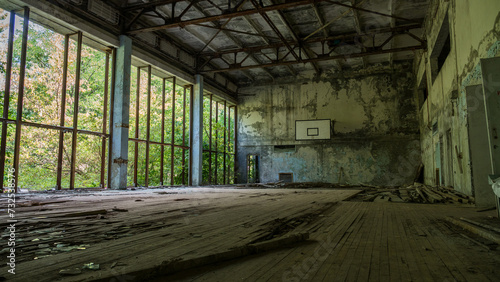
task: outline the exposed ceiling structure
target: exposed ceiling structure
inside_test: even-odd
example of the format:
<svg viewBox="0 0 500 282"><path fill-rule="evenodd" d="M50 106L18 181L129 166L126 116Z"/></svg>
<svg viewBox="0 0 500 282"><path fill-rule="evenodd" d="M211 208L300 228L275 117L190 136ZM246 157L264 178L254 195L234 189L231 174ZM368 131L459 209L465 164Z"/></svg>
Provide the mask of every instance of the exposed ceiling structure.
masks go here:
<svg viewBox="0 0 500 282"><path fill-rule="evenodd" d="M267 80L296 75L303 72L312 71L318 74L326 70L338 72L348 68L365 67L369 65L382 63L391 64L395 61L412 59L414 50L425 48L425 42L422 38L422 23L429 3L424 0L356 0L338 1L316 0L285 1L269 0L243 0L239 1L209 0L177 1L128 1L127 5L121 7L125 25L125 32L132 35L143 36L154 34L158 36L166 36L184 47L197 57L196 71L203 73L225 73L239 85L261 80Z"/></svg>
<svg viewBox="0 0 500 282"><path fill-rule="evenodd" d="M326 72L334 73L381 64L392 66L393 62L413 59L415 50L427 48L422 33L422 25L429 4L429 0L254 0L114 0L110 1L92 0L51 0L43 1L66 10L116 35L127 34L150 51L158 53L164 57L172 58L176 65L191 74L201 73L234 94L239 86L301 75L319 75ZM0 2L24 2L17 0L9 0Z"/></svg>

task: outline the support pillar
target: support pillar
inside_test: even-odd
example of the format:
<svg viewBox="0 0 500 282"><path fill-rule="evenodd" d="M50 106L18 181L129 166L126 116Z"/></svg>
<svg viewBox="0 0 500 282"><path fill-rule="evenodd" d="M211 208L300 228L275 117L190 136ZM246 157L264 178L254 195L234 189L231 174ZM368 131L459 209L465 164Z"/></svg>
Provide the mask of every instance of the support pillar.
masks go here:
<svg viewBox="0 0 500 282"><path fill-rule="evenodd" d="M112 149L111 154L112 158L111 171L111 189L126 189L127 185L127 175L129 119L130 95L130 82L131 64L132 42L130 38L124 35L120 35L120 45L116 52L115 71L116 69L114 100L112 105L113 109L113 123L110 129L112 132Z"/></svg>
<svg viewBox="0 0 500 282"><path fill-rule="evenodd" d="M198 74L195 77L195 82L193 94L193 99L191 104L192 108L192 116L193 118L191 122L192 123L193 131L189 138L192 138L192 146L191 150L192 158L192 168L191 172L192 176L192 186L198 186L202 184L202 162L203 150L202 146L203 138L203 79L202 75Z"/></svg>

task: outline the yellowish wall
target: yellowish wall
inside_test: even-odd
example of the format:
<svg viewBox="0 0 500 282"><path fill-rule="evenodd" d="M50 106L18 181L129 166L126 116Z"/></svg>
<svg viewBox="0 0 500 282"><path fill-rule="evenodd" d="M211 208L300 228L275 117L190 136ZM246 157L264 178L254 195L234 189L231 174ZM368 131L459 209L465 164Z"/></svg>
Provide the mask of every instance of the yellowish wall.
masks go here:
<svg viewBox="0 0 500 282"><path fill-rule="evenodd" d="M420 110L422 159L425 169L425 183L430 184L435 184L436 154L436 146L442 139L443 145L444 172L445 185L453 186L458 190L468 194L473 195L469 149L469 138L467 128L467 108L465 92L465 86L480 84L481 78L479 62L481 58L485 58L499 56L500 41L500 0L460 0L440 1L433 0L425 22L426 35L428 43L428 48L426 52L420 52L415 61L418 87L425 71L426 74L429 96ZM451 41L451 51L435 81L431 78L431 60L430 56L446 13L449 17ZM433 134L431 125L438 122L438 132ZM453 90L458 94L458 99L452 99ZM462 155L461 159L457 157L457 152Z"/></svg>

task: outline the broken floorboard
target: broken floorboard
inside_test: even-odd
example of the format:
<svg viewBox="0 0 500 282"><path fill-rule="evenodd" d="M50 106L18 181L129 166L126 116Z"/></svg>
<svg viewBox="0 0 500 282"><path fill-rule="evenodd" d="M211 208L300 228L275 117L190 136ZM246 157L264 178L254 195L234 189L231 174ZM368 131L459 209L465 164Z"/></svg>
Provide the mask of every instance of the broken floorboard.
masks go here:
<svg viewBox="0 0 500 282"><path fill-rule="evenodd" d="M18 221L16 241L16 276L9 276L6 267L1 268L1 275L13 281L76 281L107 280L125 275L141 280L179 261L188 261L223 253L239 247L312 231L321 227L318 223L325 213L329 213L337 207L337 203L359 192L359 190L315 190L281 189L263 190L247 189L243 190L184 188L180 189L139 190L122 192L110 191L58 194L42 194L32 195L30 200L41 203L58 199L56 203L31 206L27 205L16 208L16 217ZM77 274L73 276L60 276L60 270ZM81 269L91 263L99 270ZM19 194L26 200L30 195Z"/></svg>
<svg viewBox="0 0 500 282"><path fill-rule="evenodd" d="M161 277L153 281L227 281L228 276L233 281L497 281L500 276L500 250L488 250L463 237L465 231L450 224L444 219L448 216L478 218L474 208L469 205L433 205L404 203L340 202L335 210L328 211L317 223L322 227L309 233L311 243L298 245L294 248L288 248L204 267L186 272ZM489 224L499 224L499 219L488 220ZM485 221L495 213L480 216Z"/></svg>

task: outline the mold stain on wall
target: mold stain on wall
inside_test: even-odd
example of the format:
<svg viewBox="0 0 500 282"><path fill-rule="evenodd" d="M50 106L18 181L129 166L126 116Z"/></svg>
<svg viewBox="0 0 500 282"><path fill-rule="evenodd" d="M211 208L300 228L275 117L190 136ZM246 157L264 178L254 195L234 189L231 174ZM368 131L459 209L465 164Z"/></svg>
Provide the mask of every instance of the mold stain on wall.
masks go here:
<svg viewBox="0 0 500 282"><path fill-rule="evenodd" d="M467 105L473 97L467 97L465 87L482 83L480 59L499 56L500 41L500 2L491 0L484 1L460 0L445 1L434 1L429 14L425 22L428 45L428 51L418 54L415 60L415 73L420 75L426 73L428 84L428 99L424 102L419 114L421 135L422 152L422 160L425 168L424 175L426 184L436 184L436 177L437 159L442 158L445 165L445 175L440 179L442 185L451 186L460 191L469 195L474 195L474 190L472 186L471 161L469 142L468 125L468 114ZM451 42L451 50L442 68L433 81L431 75L432 69L430 55L442 22L447 13L449 19ZM444 154L436 149L440 144L444 144ZM484 100L477 103L484 107ZM416 80L417 86L422 77ZM437 130L432 130L435 123ZM472 19L469 15L476 15ZM457 97L453 97L455 91Z"/></svg>
<svg viewBox="0 0 500 282"><path fill-rule="evenodd" d="M386 66L373 66L370 71L352 72L349 77L327 74L314 81L307 79L290 82L246 87L242 92L256 95L241 97L239 101L238 138L239 182L246 182L245 162L247 154L256 154L260 156L260 182L277 182L280 173L293 173L295 182L324 182L349 184L400 185L412 182L417 168L420 164L420 150L417 114L412 91L413 81L411 63L400 63L391 69ZM330 119L333 125L332 136L330 140L295 141L295 120ZM294 145L296 149L290 152L275 151L273 146ZM401 157L406 165L401 169Z"/></svg>

